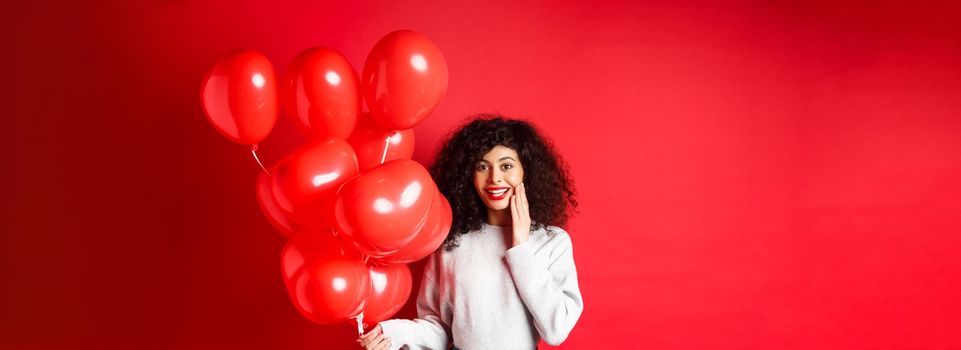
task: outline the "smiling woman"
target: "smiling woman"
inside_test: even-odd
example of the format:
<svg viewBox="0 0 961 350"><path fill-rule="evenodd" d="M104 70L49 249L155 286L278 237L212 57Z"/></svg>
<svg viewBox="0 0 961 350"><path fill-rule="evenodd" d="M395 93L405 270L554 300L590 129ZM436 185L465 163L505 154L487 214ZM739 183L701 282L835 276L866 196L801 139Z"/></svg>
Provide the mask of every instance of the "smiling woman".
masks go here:
<svg viewBox="0 0 961 350"><path fill-rule="evenodd" d="M431 172L441 192L450 201L453 212L453 226L443 246L428 259L417 302L418 318L413 320L390 320L382 322L357 341L368 349L428 348L433 349L461 348L472 349L534 349L540 340L556 346L566 339L583 311L583 301L579 290L570 237L564 229L569 215L576 207L573 182L563 161L531 124L495 115L479 115L451 135L439 152Z"/></svg>
<svg viewBox="0 0 961 350"><path fill-rule="evenodd" d="M564 227L576 206L574 182L563 159L554 150L551 144L530 123L497 115L482 114L477 116L452 135L439 152L430 172L442 193L450 200L454 215L453 226L444 246L449 250L458 245L457 237L470 231L480 229L483 223L497 224L504 221L490 222L490 215L510 215L508 211L502 211L509 203L496 196L488 196L485 191L504 190L497 187L507 187L506 199L513 195L513 187L523 182L529 202L531 220L534 229L541 229L550 225ZM494 180L489 184L484 183L489 180ZM489 210L493 206L493 213Z"/></svg>
<svg viewBox="0 0 961 350"><path fill-rule="evenodd" d="M494 209L491 213L502 212L510 203L505 200L513 187L521 184L524 172L517 159L517 152L510 148L498 144L477 163L474 179L475 188L488 208ZM489 217L487 222L507 220L503 217Z"/></svg>

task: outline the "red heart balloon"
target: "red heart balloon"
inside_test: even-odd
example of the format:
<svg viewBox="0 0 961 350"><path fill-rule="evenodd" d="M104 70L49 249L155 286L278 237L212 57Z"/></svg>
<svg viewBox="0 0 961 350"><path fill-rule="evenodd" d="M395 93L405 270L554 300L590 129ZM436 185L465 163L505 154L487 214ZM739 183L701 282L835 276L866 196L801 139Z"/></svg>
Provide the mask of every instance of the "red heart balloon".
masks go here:
<svg viewBox="0 0 961 350"><path fill-rule="evenodd" d="M424 224L436 187L426 169L418 163L411 160L401 159L388 162L350 180L341 188L335 206L335 216L337 228L345 240L351 241L362 253L372 256L380 256L396 251L412 240L417 232Z"/></svg>
<svg viewBox="0 0 961 350"><path fill-rule="evenodd" d="M293 240L283 248L281 260L282 271L290 297L296 309L306 318L314 322L327 325L340 323L360 314L371 291L369 274L367 266L358 254L329 234L302 235L309 238Z"/></svg>
<svg viewBox="0 0 961 350"><path fill-rule="evenodd" d="M276 121L278 112L276 80L271 62L260 53L252 50L242 50L233 53L222 59L204 76L201 89L201 102L207 118L219 132L232 141L243 144L256 144L262 141L271 131Z"/></svg>
<svg viewBox="0 0 961 350"><path fill-rule="evenodd" d="M364 308L364 319L365 329L381 321L389 319L397 313L406 303L411 294L412 286L412 279L410 270L407 265L399 265L395 266L369 266L369 273L371 281L371 291Z"/></svg>
<svg viewBox="0 0 961 350"><path fill-rule="evenodd" d="M375 260L380 264L406 264L414 262L423 258L431 254L440 247L446 238L452 226L452 210L445 196L438 191L435 191L435 196L431 204L431 208L427 220L414 239L395 252Z"/></svg>
<svg viewBox="0 0 961 350"><path fill-rule="evenodd" d="M348 320L360 314L364 307L366 299L370 292L370 279L367 271L367 267L361 259L355 259L335 258L316 261L308 261L303 268L294 277L290 294L295 306L302 315L310 320L320 324L329 325L340 323Z"/></svg>
<svg viewBox="0 0 961 350"><path fill-rule="evenodd" d="M284 103L287 113L305 134L319 138L347 138L355 127L361 107L361 102L359 78L347 59L336 51L326 48L313 48L305 51L296 57L289 69L284 90Z"/></svg>
<svg viewBox="0 0 961 350"><path fill-rule="evenodd" d="M389 131L374 121L369 113L363 113L356 128L347 141L354 149L357 155L361 173L381 164L381 160L384 156L385 142L389 136L389 144L384 162L399 159L410 159L414 151L414 133L412 129L399 130L395 132Z"/></svg>
<svg viewBox="0 0 961 350"><path fill-rule="evenodd" d="M318 229L334 227L333 207L337 197L337 191L346 181L358 174L357 158L351 146L345 141L338 139L313 139L290 155L286 168L279 168L274 176L278 178L279 190L275 192L275 198L280 208L299 224L308 229Z"/></svg>
<svg viewBox="0 0 961 350"><path fill-rule="evenodd" d="M433 111L445 94L448 83L448 69L446 60L438 48L426 37L413 31L401 30L390 33L376 43L366 59L362 75L362 87L365 100L375 119L389 130L411 129Z"/></svg>

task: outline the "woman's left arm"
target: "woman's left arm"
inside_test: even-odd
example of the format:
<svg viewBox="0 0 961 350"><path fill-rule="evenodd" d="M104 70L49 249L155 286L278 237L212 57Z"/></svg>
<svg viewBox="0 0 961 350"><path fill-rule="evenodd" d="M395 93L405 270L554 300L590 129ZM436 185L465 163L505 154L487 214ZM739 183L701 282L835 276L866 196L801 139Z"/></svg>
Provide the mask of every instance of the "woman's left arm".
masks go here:
<svg viewBox="0 0 961 350"><path fill-rule="evenodd" d="M563 342L567 337L583 311L583 301L579 289L573 255L571 240L565 231L555 233L543 247L539 247L533 242L525 242L508 250L506 256L516 286L521 298L532 315L536 329L546 343L555 346ZM547 250L542 254L535 255L535 250Z"/></svg>

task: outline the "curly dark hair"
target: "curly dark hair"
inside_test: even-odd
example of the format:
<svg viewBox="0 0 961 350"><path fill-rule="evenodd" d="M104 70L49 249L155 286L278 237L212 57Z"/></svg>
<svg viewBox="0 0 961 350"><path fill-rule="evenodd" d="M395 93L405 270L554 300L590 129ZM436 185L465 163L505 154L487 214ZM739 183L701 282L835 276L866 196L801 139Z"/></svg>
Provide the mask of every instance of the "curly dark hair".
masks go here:
<svg viewBox="0 0 961 350"><path fill-rule="evenodd" d="M565 227L570 216L576 212L575 186L567 165L554 149L552 143L541 135L533 125L523 120L511 119L495 114L480 114L472 117L444 140L429 171L440 191L450 202L453 215L452 227L443 245L449 251L457 247L459 237L470 231L480 229L487 216L487 208L473 186L474 166L485 154L498 145L508 147L517 152L524 170L524 182L528 199L533 230L550 226Z"/></svg>

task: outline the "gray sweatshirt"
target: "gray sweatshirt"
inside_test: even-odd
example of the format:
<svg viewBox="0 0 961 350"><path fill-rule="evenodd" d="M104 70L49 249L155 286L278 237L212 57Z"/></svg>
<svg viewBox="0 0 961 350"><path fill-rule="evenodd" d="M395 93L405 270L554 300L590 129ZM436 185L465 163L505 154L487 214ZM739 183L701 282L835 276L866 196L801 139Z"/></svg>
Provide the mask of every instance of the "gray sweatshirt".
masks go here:
<svg viewBox="0 0 961 350"><path fill-rule="evenodd" d="M511 248L512 228L484 224L481 230L470 232L460 237L460 246L450 251L441 248L428 258L417 300L418 318L413 320L394 319L380 322L384 334L391 339L391 349L448 349L452 344L464 350L489 349L534 349L539 339L556 346L565 340L583 311L583 301L579 290L570 237L563 229L552 226L548 228L555 233L550 235L543 229L531 232L529 241Z"/></svg>

